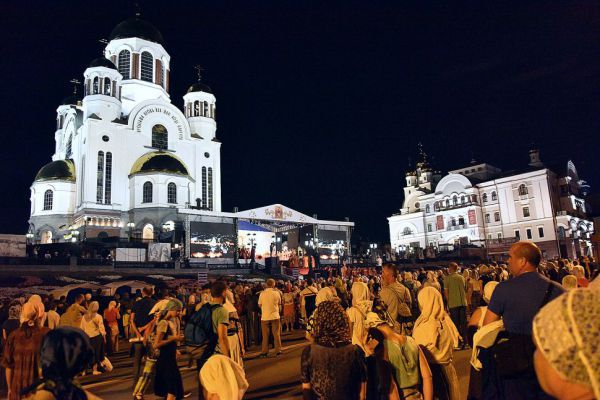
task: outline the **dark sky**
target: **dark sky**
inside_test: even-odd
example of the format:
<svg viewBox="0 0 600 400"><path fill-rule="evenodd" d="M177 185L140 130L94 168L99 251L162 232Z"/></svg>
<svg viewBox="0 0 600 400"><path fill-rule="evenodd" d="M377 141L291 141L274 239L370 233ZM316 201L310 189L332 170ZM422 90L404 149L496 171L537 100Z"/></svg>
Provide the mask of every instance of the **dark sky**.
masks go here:
<svg viewBox="0 0 600 400"><path fill-rule="evenodd" d="M218 137L222 142L222 196L224 212L279 203L323 219L342 219L347 216L357 223L357 232L368 240L388 240L387 217L400 208L408 157L414 157L419 140L442 171L467 165L472 156L508 170L526 166L531 142L537 143L544 161L553 165L573 158L581 177L591 183L593 193L600 182L600 171L593 162L600 144L600 2L516 2L510 5L480 5L473 9L455 5L432 6L430 2L326 1L243 1L236 2L206 1L142 2L142 16L162 31L172 62L171 100L181 108L186 87L195 81L194 64L204 65L204 81L214 89L218 106ZM29 210L29 188L38 169L49 161L54 148L55 108L71 91L70 78L80 78L90 60L102 54L101 38L107 38L113 27L135 13L130 1L39 1L6 2L0 15L2 42L0 118L3 127L0 160L5 191L0 201L0 233L26 233Z"/></svg>

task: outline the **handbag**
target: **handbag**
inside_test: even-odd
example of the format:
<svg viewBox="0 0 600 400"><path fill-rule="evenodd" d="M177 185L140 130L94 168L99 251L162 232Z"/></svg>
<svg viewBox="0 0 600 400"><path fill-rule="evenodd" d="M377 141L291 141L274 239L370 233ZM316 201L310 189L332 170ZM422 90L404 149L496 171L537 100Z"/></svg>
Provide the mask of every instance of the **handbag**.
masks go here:
<svg viewBox="0 0 600 400"><path fill-rule="evenodd" d="M535 348L531 335L518 334L514 334L504 331L499 333L494 344L491 348L492 355L495 362L497 371L500 376L504 378L509 378L528 373L534 374L533 359ZM552 285L551 281L548 285L544 298L539 308L541 309L549 300L552 292Z"/></svg>
<svg viewBox="0 0 600 400"><path fill-rule="evenodd" d="M111 372L113 369L114 368L108 357L105 357L103 361L100 364L104 369L107 372Z"/></svg>

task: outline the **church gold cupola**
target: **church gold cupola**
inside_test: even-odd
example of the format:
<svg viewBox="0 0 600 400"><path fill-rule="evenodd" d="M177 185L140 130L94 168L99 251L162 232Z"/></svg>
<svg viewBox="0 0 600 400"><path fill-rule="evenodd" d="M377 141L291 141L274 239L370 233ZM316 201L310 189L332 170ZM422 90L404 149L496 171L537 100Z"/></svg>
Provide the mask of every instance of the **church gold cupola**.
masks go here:
<svg viewBox="0 0 600 400"><path fill-rule="evenodd" d="M170 57L164 48L164 40L160 31L148 22L141 19L139 13L135 16L120 23L112 30L105 51L106 57L114 63L122 76L121 91L121 99L123 106L123 114L127 115L137 104L146 100L153 100L161 98L169 103Z"/></svg>

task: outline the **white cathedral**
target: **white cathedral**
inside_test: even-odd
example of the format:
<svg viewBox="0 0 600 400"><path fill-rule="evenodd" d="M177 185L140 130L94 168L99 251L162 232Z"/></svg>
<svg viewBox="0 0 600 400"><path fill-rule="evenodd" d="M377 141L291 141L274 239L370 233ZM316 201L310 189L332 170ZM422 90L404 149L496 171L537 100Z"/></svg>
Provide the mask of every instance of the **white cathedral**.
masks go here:
<svg viewBox="0 0 600 400"><path fill-rule="evenodd" d="M519 170L505 172L491 164L472 161L470 165L450 171L444 176L432 167L425 152L420 148L420 159L415 168L406 172L406 185L404 189L404 202L399 212L388 218L391 246L402 257L432 257L440 251L454 251L457 247L485 249L485 255L492 258L505 256L511 244L520 240L533 241L539 246L546 257L577 257L583 255L591 255L592 249L591 237L594 228L585 199L589 186L580 178L572 161L555 167L545 165L541 160L539 151L535 149L529 151L530 161L528 166Z"/></svg>
<svg viewBox="0 0 600 400"><path fill-rule="evenodd" d="M66 99L57 109L56 143L52 161L40 169L31 188L31 209L29 236L39 243L76 240L76 236L126 236L136 231L145 239L153 239L165 223L172 223L179 209L193 207L210 212L221 212L220 142L216 137L216 100L209 87L199 81L191 86L183 97L183 112L171 102L169 88L171 59L165 48L162 35L154 26L136 16L118 24L111 33L102 58L94 59L84 71L84 91L82 101L75 96Z"/></svg>

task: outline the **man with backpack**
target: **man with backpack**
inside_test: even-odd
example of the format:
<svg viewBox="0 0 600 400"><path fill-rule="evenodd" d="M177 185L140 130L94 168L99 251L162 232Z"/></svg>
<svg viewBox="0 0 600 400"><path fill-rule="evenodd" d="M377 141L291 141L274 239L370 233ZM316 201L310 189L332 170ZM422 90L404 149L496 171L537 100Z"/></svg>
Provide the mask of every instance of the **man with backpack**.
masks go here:
<svg viewBox="0 0 600 400"><path fill-rule="evenodd" d="M382 288L380 293L380 297L387 306L387 311L391 317L396 323L393 329L398 333L405 334L403 324L407 324L411 319L412 315L411 308L411 295L408 288L397 281L399 273L396 264L384 264L382 271L381 279L382 281Z"/></svg>
<svg viewBox="0 0 600 400"><path fill-rule="evenodd" d="M308 278L307 285L300 293L301 301L301 316L305 323L307 323L308 319L312 314L316 308L316 296L319 290L314 286L314 282L312 278Z"/></svg>

